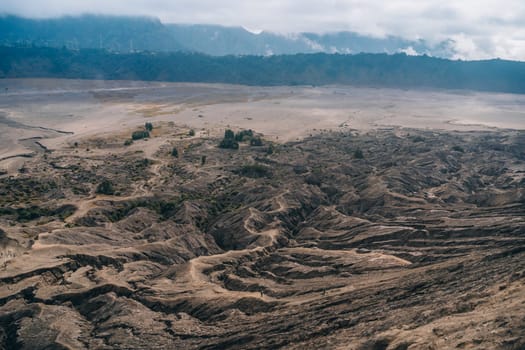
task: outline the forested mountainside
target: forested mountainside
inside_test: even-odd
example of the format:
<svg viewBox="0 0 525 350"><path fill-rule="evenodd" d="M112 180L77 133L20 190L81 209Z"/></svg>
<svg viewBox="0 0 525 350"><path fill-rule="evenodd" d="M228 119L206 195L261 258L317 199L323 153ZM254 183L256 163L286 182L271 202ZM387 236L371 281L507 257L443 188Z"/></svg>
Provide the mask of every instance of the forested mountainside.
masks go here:
<svg viewBox="0 0 525 350"><path fill-rule="evenodd" d="M194 53L170 53L148 52L117 54L102 50L89 49L75 50L47 48L0 47L0 77L7 78L45 77L60 78L162 81L185 82L205 82L256 85L313 85L346 84L361 86L409 88L438 88L521 93L525 92L525 63L505 60L468 61L455 61L424 56L373 54L342 55L338 54L306 54L265 56L229 56L217 57Z"/></svg>

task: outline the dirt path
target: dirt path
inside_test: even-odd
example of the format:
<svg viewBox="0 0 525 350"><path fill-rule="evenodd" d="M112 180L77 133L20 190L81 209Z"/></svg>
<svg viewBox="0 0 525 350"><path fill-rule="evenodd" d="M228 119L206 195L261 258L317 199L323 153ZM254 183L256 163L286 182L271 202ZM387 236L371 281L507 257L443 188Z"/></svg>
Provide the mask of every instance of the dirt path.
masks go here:
<svg viewBox="0 0 525 350"><path fill-rule="evenodd" d="M210 256L202 256L192 259L187 263L185 268L186 272L182 280L191 285L193 289L199 296L209 298L218 296L216 295L227 296L230 298L238 299L248 297L262 298L265 300L275 300L268 296L261 296L261 292L237 291L230 290L213 281L213 277L204 273L204 271L211 268L216 265L221 264L230 260L236 260L243 256L264 250L263 246L252 249L237 250Z"/></svg>
<svg viewBox="0 0 525 350"><path fill-rule="evenodd" d="M245 297L253 297L268 301L278 299L268 296L261 292L236 291L227 289L220 285L219 282L214 280L213 273L207 275L204 271L210 269L214 266L222 264L228 261L238 261L240 257L259 253L276 245L280 230L276 228L260 231L250 228L249 221L257 215L256 209L250 208L250 215L244 222L244 228L250 233L254 235L268 238L263 245L258 246L241 250L233 250L220 254L208 256L201 256L192 259L186 263L177 276L177 283L184 283L184 290L194 290L199 296L210 297L220 295L230 298L239 299ZM273 214L287 210L288 206L284 199L284 193L277 197L278 209L268 212Z"/></svg>

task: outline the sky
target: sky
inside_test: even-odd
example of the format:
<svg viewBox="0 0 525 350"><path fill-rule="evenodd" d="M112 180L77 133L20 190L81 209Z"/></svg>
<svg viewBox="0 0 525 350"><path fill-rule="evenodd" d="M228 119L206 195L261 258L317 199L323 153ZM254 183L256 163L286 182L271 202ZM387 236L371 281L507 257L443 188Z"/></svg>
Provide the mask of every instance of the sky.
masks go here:
<svg viewBox="0 0 525 350"><path fill-rule="evenodd" d="M254 32L262 30L282 33L352 31L357 33L379 37L390 35L411 39L423 39L431 43L437 43L444 40L451 40L457 58L466 59L503 58L525 61L525 0L315 0L110 0L0 0L0 12L38 18L89 13L119 15L143 15L157 17L166 23L218 24L230 26L242 26Z"/></svg>

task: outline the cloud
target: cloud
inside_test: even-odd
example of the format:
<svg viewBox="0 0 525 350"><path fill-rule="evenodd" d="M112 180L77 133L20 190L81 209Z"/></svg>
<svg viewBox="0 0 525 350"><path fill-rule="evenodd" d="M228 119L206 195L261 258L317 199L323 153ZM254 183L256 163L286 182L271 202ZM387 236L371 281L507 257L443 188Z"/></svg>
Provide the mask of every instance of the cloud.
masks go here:
<svg viewBox="0 0 525 350"><path fill-rule="evenodd" d="M466 59L496 57L525 60L525 3L521 0L470 0L454 1L432 0L324 0L267 0L263 1L221 0L88 0L69 1L61 0L1 0L0 12L16 14L31 17L49 17L87 13L98 13L118 15L143 15L159 17L163 22L190 23L203 23L242 26L256 30L266 30L284 33L301 32L326 32L346 30L378 37L390 35L399 36L409 39L422 39L435 44L449 39L457 57Z"/></svg>
<svg viewBox="0 0 525 350"><path fill-rule="evenodd" d="M399 52L405 53L407 55L411 56L415 56L419 54L412 46L408 46L407 48L399 50Z"/></svg>

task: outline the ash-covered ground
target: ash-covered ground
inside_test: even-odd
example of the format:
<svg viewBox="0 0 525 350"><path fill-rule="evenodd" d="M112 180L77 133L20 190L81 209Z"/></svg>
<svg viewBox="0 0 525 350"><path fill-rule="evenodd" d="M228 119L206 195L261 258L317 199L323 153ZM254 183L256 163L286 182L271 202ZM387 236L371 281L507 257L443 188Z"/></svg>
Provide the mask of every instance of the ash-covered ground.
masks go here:
<svg viewBox="0 0 525 350"><path fill-rule="evenodd" d="M491 118L493 124L519 122L520 96L414 92L375 89L303 88L298 90L181 84L147 85L136 83L64 82L50 90L48 81L7 81L12 88L0 100L0 133L3 146L0 161L0 349L304 349L521 349L525 347L525 131L452 124L462 110L488 118L501 112L502 120ZM238 138L239 150L218 147L226 129L255 131ZM133 131L145 131L145 122L153 126L147 138L129 141ZM476 104L485 95L486 105Z"/></svg>
<svg viewBox="0 0 525 350"><path fill-rule="evenodd" d="M431 349L519 349L525 346L525 196L525 133L517 131L442 132L395 128L389 130L330 132L283 144L263 140L261 147L242 141L238 150L218 148L219 139L199 133L188 137L189 129L158 123L148 140L139 140L127 147L117 138L86 138L59 149L38 151L16 176L5 175L0 179L1 240L4 264L0 273L0 343L5 349L84 348L90 349L191 348L199 349L254 348ZM96 191L104 180L112 185L105 195Z"/></svg>

